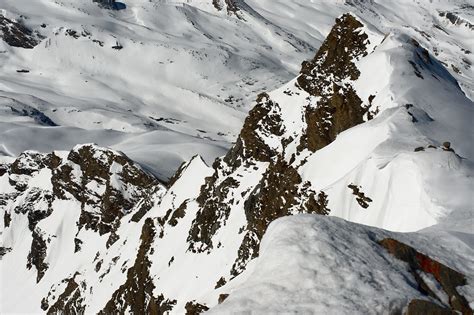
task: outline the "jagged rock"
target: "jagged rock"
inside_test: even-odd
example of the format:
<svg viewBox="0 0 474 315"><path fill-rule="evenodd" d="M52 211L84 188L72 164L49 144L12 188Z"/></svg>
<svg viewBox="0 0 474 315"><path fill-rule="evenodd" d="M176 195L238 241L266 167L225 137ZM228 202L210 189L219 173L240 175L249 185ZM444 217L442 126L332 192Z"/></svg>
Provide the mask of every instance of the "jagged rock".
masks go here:
<svg viewBox="0 0 474 315"><path fill-rule="evenodd" d="M43 237L43 236L38 230L34 230L32 234L33 238L29 255L28 254L27 269L31 269L34 265L37 271L37 276L36 281L39 282L42 278L48 268L48 264L44 261L46 260L47 242Z"/></svg>
<svg viewBox="0 0 474 315"><path fill-rule="evenodd" d="M175 226L178 224L178 220L184 217L186 213L186 209L188 200L185 200L173 213L171 216L170 220L168 222L171 226Z"/></svg>
<svg viewBox="0 0 474 315"><path fill-rule="evenodd" d="M205 312L210 309L207 306L197 303L194 301L193 302L189 302L185 304L186 315L198 315Z"/></svg>
<svg viewBox="0 0 474 315"><path fill-rule="evenodd" d="M127 281L115 291L100 314L122 314L127 310L135 314L163 314L171 310L176 303L175 300L166 299L163 295L154 296L153 291L155 288L152 277L150 276L149 269L151 263L149 259L149 255L152 243L156 235L156 229L153 220L148 218L143 225L141 237L141 243L133 266L127 271Z"/></svg>
<svg viewBox="0 0 474 315"><path fill-rule="evenodd" d="M450 22L454 25L463 25L471 30L474 30L474 24L471 23L467 20L457 15L456 13L452 12L446 12L442 11L444 12L439 12L439 16L441 17L445 17Z"/></svg>
<svg viewBox="0 0 474 315"><path fill-rule="evenodd" d="M35 36L31 30L19 23L15 21L9 19L2 15L0 15L0 38L4 40L7 44L13 47L25 48L26 49L31 49L38 45L40 41L37 36Z"/></svg>
<svg viewBox="0 0 474 315"><path fill-rule="evenodd" d="M301 72L298 81L299 86L311 95L321 97L317 107L308 107L305 114L307 129L301 140L300 149L306 148L313 152L331 143L340 132L363 122L363 117L369 109L363 106L361 100L350 84L344 83L344 81L354 81L359 77L360 73L354 62L367 54L368 36L359 30L364 26L352 14L345 14L339 18L314 58L310 61L303 62Z"/></svg>
<svg viewBox="0 0 474 315"><path fill-rule="evenodd" d="M81 203L83 209L78 226L97 231L102 235L117 229L119 220L138 202L153 192L158 183L156 179L139 168L126 156L92 146L86 145L75 149L69 154L68 159L53 177L53 188L57 196L64 197L66 192L76 197ZM81 169L82 176L76 179L71 173L76 164ZM87 186L92 184L102 186L105 190L99 194ZM120 187L115 187L111 182L119 183ZM129 191L129 194L125 195L123 191Z"/></svg>
<svg viewBox="0 0 474 315"><path fill-rule="evenodd" d="M228 298L229 294L220 294L218 300L218 304L221 304Z"/></svg>
<svg viewBox="0 0 474 315"><path fill-rule="evenodd" d="M6 254L10 251L11 251L11 248L1 247L0 248L0 259Z"/></svg>
<svg viewBox="0 0 474 315"><path fill-rule="evenodd" d="M223 11L221 10L226 9L228 14L237 14L239 10L239 9L235 0L212 0L212 3L214 6L218 11Z"/></svg>
<svg viewBox="0 0 474 315"><path fill-rule="evenodd" d="M221 277L216 284L215 289L219 288L225 285L226 283L226 281L224 277Z"/></svg>
<svg viewBox="0 0 474 315"><path fill-rule="evenodd" d="M67 280L62 281L67 283L66 287L53 305L49 306L48 302L46 298L42 300L42 309L48 313L46 314L60 314L64 313L73 314L83 314L85 309L83 303L84 301L81 295L79 284L75 280L75 276Z"/></svg>
<svg viewBox="0 0 474 315"><path fill-rule="evenodd" d="M119 225L120 219L134 209L137 210L132 217L138 220L154 205L152 199L160 195L159 191L164 189L155 177L145 172L137 165L121 153L101 148L94 145L80 145L67 154L44 154L30 151L22 153L13 163L2 165L2 176L8 178L8 182L16 192L0 195L5 229L11 227L12 215L24 216L28 223L27 227L32 232L32 241L26 263L28 269L35 268L37 273L36 281L40 282L49 268L47 261L48 249L52 240L57 236L44 231L38 224L50 216L55 211L70 211L56 206L57 202L73 202L69 205L79 204L81 209L78 224L69 227L78 231L85 229L92 230L100 235L109 234L106 246L110 247L119 238L115 232ZM62 303L59 297L54 303L54 298L45 300L44 305L57 305L58 309L64 308L79 311L81 303L79 291L73 288L75 279L70 279ZM83 239L74 237L74 253L80 252L83 245ZM41 178L43 185L31 184L37 178ZM48 310L55 313L54 308Z"/></svg>
<svg viewBox="0 0 474 315"><path fill-rule="evenodd" d="M305 107L304 118L306 127L301 138L283 137L286 131L279 104L273 101L266 92L259 95L255 106L249 113L236 143L224 158L218 160L213 164L214 174L206 180L197 199L200 208L193 223L188 237L189 249L195 252L208 252L214 248L212 238L220 228L226 224L231 208L229 201L239 185L239 174L245 170L249 172L261 169L265 170L255 185L251 186L243 201L247 224L243 231L244 237L230 275L234 277L244 270L247 263L258 255L260 241L268 226L272 221L280 217L297 213L329 214L327 195L322 192L311 191L309 183L303 183L297 169L305 162L296 162L295 155L288 161L285 156L286 149L296 141L298 154L306 149L313 152L331 143L339 133L364 121L364 116L368 111L368 106L364 106L350 83L359 77L359 71L353 62L367 54L368 37L361 29L363 25L353 15L347 14L339 18L321 48L312 61L303 63L301 74L298 78L298 87L313 96L319 96L317 104Z"/></svg>
<svg viewBox="0 0 474 315"><path fill-rule="evenodd" d="M349 186L348 184L348 188L352 190L353 195L357 196L356 197L356 200L361 207L365 209L367 209L372 201L372 199L366 196L364 192L361 191L361 187L358 186L354 184L350 184Z"/></svg>
<svg viewBox="0 0 474 315"><path fill-rule="evenodd" d="M450 307L453 311L457 311L463 314L473 314L473 311L465 297L456 288L466 284L466 279L464 275L417 251L411 247L394 239L387 238L379 242L387 251L397 258L407 263L409 269L417 282L419 290L442 303L442 298L438 296L436 292L426 283L422 275L423 273L432 275L444 292L449 298L449 304L445 307ZM414 303L411 307L412 314L422 314L420 311L421 306L433 308L434 306L411 301Z"/></svg>

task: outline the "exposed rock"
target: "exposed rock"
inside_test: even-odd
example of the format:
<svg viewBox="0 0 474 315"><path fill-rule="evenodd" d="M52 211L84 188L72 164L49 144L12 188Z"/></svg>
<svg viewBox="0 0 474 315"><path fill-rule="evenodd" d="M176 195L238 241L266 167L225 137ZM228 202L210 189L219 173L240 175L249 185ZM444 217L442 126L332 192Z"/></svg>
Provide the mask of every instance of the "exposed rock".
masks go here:
<svg viewBox="0 0 474 315"><path fill-rule="evenodd" d="M113 294L100 314L123 314L127 310L132 313L137 314L163 314L171 310L177 301L166 299L162 294L156 297L152 294L155 286L149 272L149 268L151 264L149 257L151 246L156 235L156 229L153 220L148 218L143 225L141 237L141 243L133 266L128 270L126 282L119 287Z"/></svg>
<svg viewBox="0 0 474 315"><path fill-rule="evenodd" d="M42 300L42 304L41 306L43 310L47 310L47 314L83 314L85 310L84 301L83 297L81 295L79 284L75 280L75 276L69 279L63 280L63 282L67 282L67 285L65 289L59 296L55 303L50 307L46 298Z"/></svg>
<svg viewBox="0 0 474 315"><path fill-rule="evenodd" d="M357 196L356 197L356 200L361 207L365 209L369 207L369 203L373 202L372 201L372 199L366 196L364 192L361 191L361 187L358 186L354 184L350 184L349 186L348 184L348 188L352 190L353 195Z"/></svg>
<svg viewBox="0 0 474 315"><path fill-rule="evenodd" d="M224 277L221 277L217 282L215 288L216 289L217 289L225 285L227 282Z"/></svg>
<svg viewBox="0 0 474 315"><path fill-rule="evenodd" d="M417 299L413 299L409 304L405 313L405 315L453 315L457 314L457 313L448 308L439 305L430 301Z"/></svg>
<svg viewBox="0 0 474 315"><path fill-rule="evenodd" d="M363 122L363 116L368 112L368 107L362 106L362 102L350 84L342 83L348 80L355 81L361 74L353 62L367 54L368 35L360 31L363 24L350 14L346 14L336 20L335 25L323 43L313 60L303 62L301 74L298 78L298 85L311 95L321 97L317 107L308 107L305 114L307 129L300 142L300 150L306 148L313 152L331 143L340 132Z"/></svg>
<svg viewBox="0 0 474 315"><path fill-rule="evenodd" d="M315 199L315 193L308 188L305 184L300 191L299 186L302 182L301 178L297 170L282 159L279 159L275 162L271 163L261 180L244 203L245 214L247 221L246 233L238 252L238 256L231 270L231 275L236 276L242 272L249 261L257 257L259 253L260 242L270 223L281 217L298 213L311 213L324 215L328 213L326 196L322 191L318 196L318 200ZM304 203L300 206L301 200Z"/></svg>
<svg viewBox="0 0 474 315"><path fill-rule="evenodd" d="M218 304L221 304L228 298L229 294L220 294L218 298Z"/></svg>
<svg viewBox="0 0 474 315"><path fill-rule="evenodd" d="M451 147L451 143L447 141L445 142L443 142L442 149L445 151L449 151L454 152L454 151Z"/></svg>
<svg viewBox="0 0 474 315"><path fill-rule="evenodd" d="M152 193L158 184L156 179L139 168L127 157L108 150L103 150L90 145L85 145L77 148L70 153L66 162L53 175L53 189L59 198L64 199L66 191L81 202L82 211L79 223L79 228L83 227L97 231L102 235L113 231L118 227L120 219L131 210L134 205L144 198ZM81 177L76 179L71 170L77 165L81 171ZM88 187L103 186L104 191L100 193ZM120 187L114 187L112 180L115 184L119 183Z"/></svg>
<svg viewBox="0 0 474 315"><path fill-rule="evenodd" d="M76 238L74 239L75 247L74 251L75 253L80 251L81 250L81 246L83 243L80 239Z"/></svg>
<svg viewBox="0 0 474 315"><path fill-rule="evenodd" d="M4 225L5 227L9 227L11 222L11 215L10 213L5 211L4 216Z"/></svg>
<svg viewBox="0 0 474 315"><path fill-rule="evenodd" d="M281 136L283 133L283 128L281 124L281 117L278 115L275 107L279 107L279 105L273 102L266 93L262 93L257 98L257 102L255 106L249 113L243 126L236 144L229 152L223 160L234 169L239 166L238 157L242 159L252 159L259 161L268 162L278 153L269 147L262 139L261 135L272 135Z"/></svg>
<svg viewBox="0 0 474 315"><path fill-rule="evenodd" d="M0 38L4 40L7 44L14 47L18 47L27 49L31 49L38 45L40 41L37 36L35 36L31 30L19 23L15 21L9 19L2 15L0 15Z"/></svg>
<svg viewBox="0 0 474 315"><path fill-rule="evenodd" d="M263 93L258 96L256 104L247 117L236 143L224 158L218 160L213 164L214 174L207 178L197 199L200 208L193 223L188 237L189 249L194 252L208 252L214 248L212 238L221 227L225 225L231 210L230 204L234 200L235 190L240 186L239 177L242 172L252 172L260 167L267 167L258 182L242 195L247 225L243 228L244 238L238 252L238 256L230 272L234 277L242 272L249 261L258 256L260 240L271 222L280 217L297 213L329 214L327 195L323 192L312 191L310 183L303 183L297 168L305 161L295 163L295 156L287 161L284 150L293 142L299 141L297 153L307 149L311 152L322 148L332 142L340 132L363 122L375 96L370 97L369 104L365 107L350 83L359 77L359 71L353 61L367 54L368 36L360 30L364 25L349 13L339 18L321 48L312 61L303 63L298 83L301 89L318 98L318 103L306 106L303 114L306 127L302 138L284 137L285 127L282 117L280 105L273 101L267 93ZM371 201L368 197L359 197L365 204Z"/></svg>
<svg viewBox="0 0 474 315"><path fill-rule="evenodd" d="M235 14L239 17L238 13L239 9L235 0L212 0L212 3L214 6L218 11L222 11L224 8L226 9L228 14Z"/></svg>
<svg viewBox="0 0 474 315"><path fill-rule="evenodd" d="M198 315L205 312L206 311L210 309L207 306L197 303L194 301L192 302L187 302L185 306L186 314L187 315Z"/></svg>
<svg viewBox="0 0 474 315"><path fill-rule="evenodd" d="M171 216L170 220L168 222L171 226L175 226L178 224L178 220L184 217L186 213L186 211L188 200L185 200L173 213Z"/></svg>
<svg viewBox="0 0 474 315"><path fill-rule="evenodd" d="M238 182L233 177L227 177L221 182L217 184L220 160L217 160L214 164L215 172L213 176L206 178L206 183L202 186L200 196L196 199L201 208L193 222L189 233L188 240L190 244L190 250L197 252L202 252L207 251L213 248L212 237L225 221L228 217L230 212L230 206L225 200L227 197L230 189L238 186Z"/></svg>
<svg viewBox="0 0 474 315"><path fill-rule="evenodd" d="M53 121L46 115L42 112L38 110L35 108L28 106L14 106L13 103L10 107L11 111L15 114L19 116L27 117L31 117L35 122L41 125L48 126L57 126L57 124ZM17 70L18 73L27 73L30 71L28 70L23 69L21 70Z"/></svg>
<svg viewBox="0 0 474 315"><path fill-rule="evenodd" d="M462 25L470 29L470 30L474 30L474 24L471 23L467 20L457 15L456 13L452 12L446 12L442 11L444 12L439 12L439 16L444 17L450 22L454 25Z"/></svg>
<svg viewBox="0 0 474 315"><path fill-rule="evenodd" d="M27 260L27 268L31 269L34 265L37 271L37 276L36 281L39 282L42 278L48 268L48 264L45 262L47 253L46 254L47 248L47 241L44 239L42 234L36 228L32 234L33 240L31 244L31 248Z"/></svg>
<svg viewBox="0 0 474 315"><path fill-rule="evenodd" d="M407 263L410 271L418 284L418 288L422 293L426 294L442 303L442 299L430 287L423 279L420 273L424 273L432 275L439 285L449 298L449 305L444 306L449 307L454 311L457 311L463 314L473 314L473 311L465 297L457 291L457 287L466 285L466 279L464 275L417 251L413 248L394 239L385 239L379 242L387 251L397 258ZM416 312L422 310L421 306L434 307L423 302L411 302L415 304L411 308L412 314L424 314Z"/></svg>
<svg viewBox="0 0 474 315"><path fill-rule="evenodd" d="M60 157L54 153L44 154L29 151L22 153L11 165L2 165L3 176L8 176L8 181L16 192L0 195L1 206L12 204L11 208L4 210L3 220L5 228L10 228L13 215L25 216L29 229L32 233L32 241L26 264L28 269L35 268L37 272L36 281L40 282L48 269L47 259L50 236L38 227L38 223L50 216L55 211L66 211L70 209L58 209L53 206L54 202L61 200L70 201L82 208L77 225L70 226L74 230L91 229L101 235L109 233L107 248L119 239L115 232L121 218L136 209L133 218L142 217L153 205L153 198L159 198L160 192L163 188L153 176L145 172L123 154L91 145L78 146L67 155ZM80 301L76 293L68 293L68 299L74 297L77 301L69 301L71 308L79 309ZM80 252L84 241L78 237L74 237L74 252ZM30 181L39 176L46 181L44 186L30 185ZM47 300L45 305L52 305L53 301ZM73 284L72 279L68 286L69 290Z"/></svg>
<svg viewBox="0 0 474 315"><path fill-rule="evenodd" d="M1 247L0 245L0 261L4 255L11 251L11 248Z"/></svg>

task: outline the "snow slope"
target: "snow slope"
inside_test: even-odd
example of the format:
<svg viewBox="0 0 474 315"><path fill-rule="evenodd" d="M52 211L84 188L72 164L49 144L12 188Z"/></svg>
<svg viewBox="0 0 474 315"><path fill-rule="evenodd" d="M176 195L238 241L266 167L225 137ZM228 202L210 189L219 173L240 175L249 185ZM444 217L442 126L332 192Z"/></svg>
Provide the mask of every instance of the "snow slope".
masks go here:
<svg viewBox="0 0 474 315"><path fill-rule="evenodd" d="M93 142L121 150L166 180L183 161L199 152L208 162L223 154L235 139L252 99L262 90L272 90L296 75L301 61L310 57L332 27L334 18L348 11L353 11L385 33L402 32L415 38L442 61L471 100L474 79L472 54L468 53L473 44L469 24L453 23L441 12L453 12L466 21L472 21L472 10L467 1L424 1L422 6L416 1L405 0L397 2L367 1L234 1L239 14L227 13L224 0L219 12L210 1L125 1L123 10L104 10L91 1L3 0L0 9L7 18L17 20L39 34L41 41L34 49L11 47L4 42L0 42L0 83L2 114L0 149L3 155L16 156L28 148L44 152L54 150L68 150L76 144ZM49 124L37 123L35 111L49 118ZM20 114L25 107L31 109L29 113ZM117 44L123 46L121 50L111 49ZM30 70L19 74L17 70Z"/></svg>
<svg viewBox="0 0 474 315"><path fill-rule="evenodd" d="M277 313L320 314L324 313L339 314L385 314L391 312L405 313L411 298L427 300L426 295L420 294L408 279L413 277L405 264L397 260L378 243L381 239L392 238L413 245L425 254L432 255L445 264L469 276L469 285L457 288L471 298L474 294L473 279L473 243L465 244L458 239L447 234L427 235L423 233L409 234L398 234L351 223L340 219L310 215L299 215L280 219L271 224L262 242L261 256L255 261L254 267L241 275L248 280L229 291L230 295L222 304L210 310L210 314L256 313L260 314ZM438 292L441 300L447 301L447 296L441 288ZM452 249L446 253L446 247Z"/></svg>

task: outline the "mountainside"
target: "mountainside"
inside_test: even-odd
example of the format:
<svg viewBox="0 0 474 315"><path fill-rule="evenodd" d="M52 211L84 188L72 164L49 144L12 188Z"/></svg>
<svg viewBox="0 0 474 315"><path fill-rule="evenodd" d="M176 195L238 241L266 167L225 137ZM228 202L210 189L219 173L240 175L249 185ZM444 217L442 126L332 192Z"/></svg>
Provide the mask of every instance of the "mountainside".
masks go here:
<svg viewBox="0 0 474 315"><path fill-rule="evenodd" d="M49 20L60 23L68 11L72 22L91 14L91 30L60 29L46 25L46 32L59 32L55 36L33 31L41 16L32 14L30 22L19 23L4 13L10 33L3 31L5 69L15 67L28 60L35 65L22 81L2 73L1 142L4 154L0 159L0 217L1 313L198 314L207 311L214 314L243 313L422 314L472 314L474 306L474 148L473 71L468 66L460 74L446 63L471 56L463 51L472 41L469 18L473 8L464 4L424 3L425 8L408 0L399 15L387 16L404 5L375 1L326 1L294 10L302 1L275 1L224 1L189 1L185 4L140 1L136 4L56 1ZM204 67L206 61L183 64L183 54L204 42L194 38L205 28L211 33L200 58L214 59L227 41L236 45L256 39L254 34L287 37L279 40L267 39L274 51L267 54L247 42L230 65L217 59L216 68ZM147 60L126 64L140 52L153 56L159 48L180 60L180 70L168 68L163 75L147 75ZM284 13L305 17L315 12L302 13L309 7L319 10L313 17L326 16L318 25L302 31L311 21L275 22ZM38 78L46 70L80 65L83 72L72 77L58 70L58 81ZM229 106L210 93L219 93L220 85L247 95ZM202 85L192 77L197 69L218 73L213 84ZM430 25L446 20L443 26L422 30L401 24L411 17ZM182 16L190 17L179 32L190 35L187 42L168 32ZM260 80L244 88L234 84L247 68L257 67L248 74ZM241 105L259 91L235 141L232 135L248 105ZM94 42L101 28L130 36ZM89 75L94 68L93 88L72 88L70 84ZM332 23L314 54L309 39L319 38L314 32ZM267 57L253 56L263 64L248 66L237 59L257 52ZM170 177L172 168L194 150L207 156L194 155ZM91 44L97 46L93 56L103 61L82 63ZM153 110L170 112L164 119L146 118ZM214 32L243 38L223 38L216 49ZM7 13L25 5L6 0ZM70 144L90 140L114 149L82 143L66 150ZM290 57L271 67L264 63L276 57ZM294 58L309 58L293 73ZM284 72L288 81L283 84L271 75ZM191 92L173 83L186 84L195 81ZM42 0L33 5L44 9L49 2ZM48 152L27 151L13 157L26 147ZM165 46L155 49L151 37ZM154 100L172 103L154 107ZM229 148L209 166L207 162ZM134 13L135 25L125 15ZM208 128L195 137L195 129ZM421 12L431 12L429 22ZM90 127L95 118L101 127ZM11 48L20 41L26 47ZM125 78L113 71L126 71ZM243 26L241 33L230 31ZM451 53L455 46L461 55Z"/></svg>
<svg viewBox="0 0 474 315"><path fill-rule="evenodd" d="M182 162L198 153L209 163L226 152L237 137L243 121L257 93L276 89L299 74L301 60L312 58L331 28L335 18L347 12L353 12L384 33L404 33L414 38L437 58L459 82L463 91L472 99L474 87L472 20L474 13L469 1L417 1L405 0L395 3L384 1L326 0L314 2L303 0L281 1L247 0L193 0L179 1L153 0L115 1L116 6L111 8L90 0L3 0L0 9L0 36L6 41L0 41L0 136L0 155L15 157L25 150L48 152L55 150L68 150L78 143L94 143L122 151L164 180L168 179Z"/></svg>

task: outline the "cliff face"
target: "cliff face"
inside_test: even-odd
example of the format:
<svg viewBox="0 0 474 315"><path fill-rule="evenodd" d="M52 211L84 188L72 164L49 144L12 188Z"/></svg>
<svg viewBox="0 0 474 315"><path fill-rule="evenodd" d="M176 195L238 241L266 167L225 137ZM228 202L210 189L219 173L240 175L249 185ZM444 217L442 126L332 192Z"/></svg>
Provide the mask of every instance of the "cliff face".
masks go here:
<svg viewBox="0 0 474 315"><path fill-rule="evenodd" d="M299 76L277 90L259 95L233 147L210 167L198 156L183 164L166 187L123 154L93 145L81 145L68 152L39 153L26 152L13 161L0 165L0 211L3 216L0 261L8 275L20 261L27 266L19 278L7 277L5 284L31 291L31 311L102 313L198 314L218 304L241 307L239 286L256 280L254 288L276 280L275 288L291 284L291 275L303 273L308 282L305 289L315 305L332 305L334 311L354 311L366 306L363 298L352 300L347 308L338 308L337 304L325 303L311 288L320 283L350 296L358 286L364 286L364 292L375 292L381 288L392 293L377 300L379 309L398 314L409 305L410 312L425 309L457 310L469 314L470 267L448 259L442 246L430 247L427 236L413 236L412 242L405 236L326 217L335 215L358 222L397 230L401 221L413 231L445 219L450 224L447 208L458 218L469 218L467 191L472 185L472 167L461 155L467 152L462 146L440 145L450 136L450 111L463 111L465 117L472 116L472 108L455 81L435 59L417 43L405 37L384 36L350 13L339 17L314 58L303 63ZM461 197L453 204L431 176L433 168L436 175L455 185ZM280 262L279 255L289 264L267 266L262 274L278 267L278 278L264 280L251 273L269 261ZM308 253L318 263L317 267L331 275L319 279L319 270L307 258ZM446 92L454 102L453 108L446 108L442 97ZM412 87L432 90L427 96L411 92ZM278 225L282 217L299 215L287 225ZM470 253L459 246L453 257L464 257ZM296 295L295 288L290 286L281 300ZM283 252L273 251L282 244L290 244ZM400 70L389 68L393 59L400 65ZM443 218L432 209L444 209ZM338 269L345 275L337 282ZM457 128L467 128L463 119ZM356 279L344 287L345 279ZM280 305L293 305L298 299ZM433 290L432 283L444 291ZM457 286L468 286L466 290L458 290Z"/></svg>

